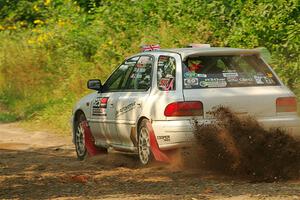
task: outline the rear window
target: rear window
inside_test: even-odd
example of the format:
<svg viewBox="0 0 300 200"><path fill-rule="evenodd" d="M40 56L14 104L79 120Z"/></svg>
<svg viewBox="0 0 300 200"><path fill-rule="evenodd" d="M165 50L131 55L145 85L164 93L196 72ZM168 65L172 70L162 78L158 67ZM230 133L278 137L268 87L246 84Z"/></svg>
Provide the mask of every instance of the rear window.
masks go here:
<svg viewBox="0 0 300 200"><path fill-rule="evenodd" d="M278 85L279 83L274 75L267 66L261 59L258 55L227 55L225 56L208 56L188 57L183 63L183 80L184 89L205 88L215 88L236 87L259 86L269 86Z"/></svg>

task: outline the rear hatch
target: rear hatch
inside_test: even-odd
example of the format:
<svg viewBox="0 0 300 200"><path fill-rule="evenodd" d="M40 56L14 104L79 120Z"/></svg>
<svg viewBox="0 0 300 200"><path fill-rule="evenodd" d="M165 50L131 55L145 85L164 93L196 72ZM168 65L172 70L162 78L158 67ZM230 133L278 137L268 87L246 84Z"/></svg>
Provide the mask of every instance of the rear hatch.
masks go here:
<svg viewBox="0 0 300 200"><path fill-rule="evenodd" d="M208 112L217 106L223 106L228 107L237 114L250 115L258 117L276 116L276 99L279 97L285 97L293 95L288 89L281 85L281 84L274 73L264 62L260 57L259 54L236 55L208 55L210 56L196 55L187 57L183 63L183 93L185 101L201 101L203 104L204 118L211 118Z"/></svg>
<svg viewBox="0 0 300 200"><path fill-rule="evenodd" d="M209 112L216 106L224 106L229 108L235 113L241 115L249 115L257 117L265 117L272 116L276 115L276 98L281 97L291 96L291 94L284 88L280 86L276 87L272 87L262 87L237 88L230 88L216 89L214 88L202 90L202 89L185 90L184 93L185 101L201 101L203 104L203 112L205 118L210 118Z"/></svg>

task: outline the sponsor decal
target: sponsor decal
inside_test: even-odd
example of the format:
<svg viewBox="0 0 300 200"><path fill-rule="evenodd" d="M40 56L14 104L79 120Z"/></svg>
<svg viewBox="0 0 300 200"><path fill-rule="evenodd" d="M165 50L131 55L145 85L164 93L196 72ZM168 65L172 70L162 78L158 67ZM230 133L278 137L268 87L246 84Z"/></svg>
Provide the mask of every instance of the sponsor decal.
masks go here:
<svg viewBox="0 0 300 200"><path fill-rule="evenodd" d="M132 66L136 64L136 61L125 61L126 62L123 64L128 65Z"/></svg>
<svg viewBox="0 0 300 200"><path fill-rule="evenodd" d="M230 77L230 76L226 78L228 82L232 82L236 83L239 82L239 78L237 77Z"/></svg>
<svg viewBox="0 0 300 200"><path fill-rule="evenodd" d="M204 81L200 81L200 84L198 84L202 87L207 87L207 83Z"/></svg>
<svg viewBox="0 0 300 200"><path fill-rule="evenodd" d="M138 79L142 78L142 74L138 74L134 73L129 77L132 79L138 78Z"/></svg>
<svg viewBox="0 0 300 200"><path fill-rule="evenodd" d="M243 82L253 82L254 80L250 77L242 77L238 79L240 80L238 81Z"/></svg>
<svg viewBox="0 0 300 200"><path fill-rule="evenodd" d="M201 80L199 84L201 88L202 87L215 88L225 87L227 86L227 82L226 82L225 78L205 78L202 82Z"/></svg>
<svg viewBox="0 0 300 200"><path fill-rule="evenodd" d="M264 77L263 81L267 84L274 84L274 80L273 79L268 77Z"/></svg>
<svg viewBox="0 0 300 200"><path fill-rule="evenodd" d="M270 85L274 84L274 80L272 78L264 76L259 75L255 75L254 78L257 84L265 84Z"/></svg>
<svg viewBox="0 0 300 200"><path fill-rule="evenodd" d="M169 57L167 56L160 56L159 59L159 63L162 62L162 63L169 60Z"/></svg>
<svg viewBox="0 0 300 200"><path fill-rule="evenodd" d="M164 62L160 61L158 63L158 67L162 67L166 64Z"/></svg>
<svg viewBox="0 0 300 200"><path fill-rule="evenodd" d="M230 84L232 86L240 86L251 85L255 84L255 82L253 78L249 77L230 77L226 78L226 79L229 85Z"/></svg>
<svg viewBox="0 0 300 200"><path fill-rule="evenodd" d="M107 103L109 98L107 97L103 97L105 98L101 98L100 101L100 108L107 108Z"/></svg>
<svg viewBox="0 0 300 200"><path fill-rule="evenodd" d="M157 136L157 140L162 140L166 142L170 142L170 135L166 135L164 136Z"/></svg>
<svg viewBox="0 0 300 200"><path fill-rule="evenodd" d="M263 79L265 77L258 75L254 75L255 82L258 84L264 84Z"/></svg>
<svg viewBox="0 0 300 200"><path fill-rule="evenodd" d="M228 70L224 70L221 72L226 73L236 73L237 71L233 69L234 70L226 69Z"/></svg>
<svg viewBox="0 0 300 200"><path fill-rule="evenodd" d="M159 87L164 88L166 88L167 87L170 80L169 78L161 78L159 82Z"/></svg>
<svg viewBox="0 0 300 200"><path fill-rule="evenodd" d="M238 77L238 73L236 72L225 72L227 73L223 73L223 77L227 77L225 78L232 77Z"/></svg>
<svg viewBox="0 0 300 200"><path fill-rule="evenodd" d="M128 112L134 109L136 105L136 102L133 102L129 104L124 107L123 106L120 110L116 111L116 116L119 116Z"/></svg>
<svg viewBox="0 0 300 200"><path fill-rule="evenodd" d="M193 71L188 71L190 72L185 72L184 74L184 78L196 78L197 77L197 73Z"/></svg>
<svg viewBox="0 0 300 200"><path fill-rule="evenodd" d="M184 85L187 86L187 85L190 86L195 86L199 84L198 82L198 78L185 78L184 81Z"/></svg>
<svg viewBox="0 0 300 200"><path fill-rule="evenodd" d="M107 104L109 98L107 97L102 97L104 98L98 97L92 102L92 115L99 116L106 116L106 112Z"/></svg>
<svg viewBox="0 0 300 200"><path fill-rule="evenodd" d="M162 90L167 91L172 90L174 85L174 78L161 78L159 82L159 86Z"/></svg>
<svg viewBox="0 0 300 200"><path fill-rule="evenodd" d="M206 78L207 76L207 74L197 74L197 78L198 77Z"/></svg>
<svg viewBox="0 0 300 200"><path fill-rule="evenodd" d="M239 83L242 84L253 84L254 83L254 79L250 77L243 77L239 78Z"/></svg>

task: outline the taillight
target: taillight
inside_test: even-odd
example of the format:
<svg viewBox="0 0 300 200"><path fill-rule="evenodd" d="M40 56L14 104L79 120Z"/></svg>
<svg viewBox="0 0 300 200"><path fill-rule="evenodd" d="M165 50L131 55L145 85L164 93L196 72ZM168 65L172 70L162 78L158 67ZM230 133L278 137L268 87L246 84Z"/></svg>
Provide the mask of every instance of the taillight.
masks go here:
<svg viewBox="0 0 300 200"><path fill-rule="evenodd" d="M166 117L185 116L202 116L203 114L203 106L202 102L198 101L186 101L182 102L174 102L167 105L165 109L164 114Z"/></svg>
<svg viewBox="0 0 300 200"><path fill-rule="evenodd" d="M281 97L276 99L276 112L297 112L297 101L295 97Z"/></svg>

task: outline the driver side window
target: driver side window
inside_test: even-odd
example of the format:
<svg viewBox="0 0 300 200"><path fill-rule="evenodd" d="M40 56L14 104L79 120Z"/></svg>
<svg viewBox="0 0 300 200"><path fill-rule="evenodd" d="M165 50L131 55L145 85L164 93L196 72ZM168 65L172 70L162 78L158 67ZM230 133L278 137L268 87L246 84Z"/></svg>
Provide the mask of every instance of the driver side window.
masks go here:
<svg viewBox="0 0 300 200"><path fill-rule="evenodd" d="M125 88L126 90L143 91L147 91L151 86L152 75L153 61L153 57L147 56L141 56L136 64L134 68L131 72L129 77L128 78Z"/></svg>
<svg viewBox="0 0 300 200"><path fill-rule="evenodd" d="M125 61L122 65L120 65L118 69L114 71L114 72L108 79L105 83L103 87L103 92L111 92L118 91L123 89L130 74L137 62L139 58L140 57L135 57Z"/></svg>

